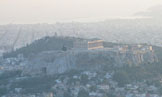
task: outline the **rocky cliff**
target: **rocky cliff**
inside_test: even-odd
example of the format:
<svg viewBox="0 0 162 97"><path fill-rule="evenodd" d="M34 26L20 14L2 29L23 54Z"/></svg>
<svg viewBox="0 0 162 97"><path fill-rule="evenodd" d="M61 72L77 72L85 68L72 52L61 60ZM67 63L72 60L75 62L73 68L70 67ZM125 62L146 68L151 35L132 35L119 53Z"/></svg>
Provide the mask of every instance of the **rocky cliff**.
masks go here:
<svg viewBox="0 0 162 97"><path fill-rule="evenodd" d="M134 65L138 66L142 64L149 63L151 63L157 61L156 56L152 51L141 54L134 54L134 53L130 51L124 52L124 53L117 50L103 49L99 49L101 50L70 50L65 52L63 51L53 51L43 52L36 55L34 55L29 59L30 61L29 65L27 65L24 71L25 74L43 74L41 73L48 74L63 73L66 71L74 69L75 70L101 70L108 69L114 67L119 67L127 65L131 66Z"/></svg>

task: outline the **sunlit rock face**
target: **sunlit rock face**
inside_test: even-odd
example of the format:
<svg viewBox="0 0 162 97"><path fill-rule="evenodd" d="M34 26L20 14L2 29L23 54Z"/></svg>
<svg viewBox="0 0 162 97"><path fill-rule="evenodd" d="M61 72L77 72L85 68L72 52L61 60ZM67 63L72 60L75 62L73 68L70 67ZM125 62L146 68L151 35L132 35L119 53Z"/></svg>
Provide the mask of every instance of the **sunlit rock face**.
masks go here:
<svg viewBox="0 0 162 97"><path fill-rule="evenodd" d="M43 73L50 74L63 73L70 70L74 69L75 70L90 70L94 71L107 69L112 67L116 67L129 66L135 65L136 66L142 65L142 64L150 62L151 63L155 61L155 54L154 56L153 52L147 52L143 54L137 55L139 54L135 54L132 52L120 52L116 50L112 50L102 49L100 50L81 50L65 51L67 52L61 51L55 51L43 52L34 56L31 59L30 57L30 61L29 65L27 65L24 71L24 74L41 74ZM43 68L47 69L43 72Z"/></svg>

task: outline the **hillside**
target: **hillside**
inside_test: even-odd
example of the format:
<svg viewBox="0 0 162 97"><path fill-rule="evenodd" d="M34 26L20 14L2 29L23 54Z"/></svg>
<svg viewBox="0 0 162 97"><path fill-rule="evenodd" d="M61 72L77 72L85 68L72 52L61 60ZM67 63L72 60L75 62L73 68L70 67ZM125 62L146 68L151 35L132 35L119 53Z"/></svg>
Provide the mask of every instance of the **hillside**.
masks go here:
<svg viewBox="0 0 162 97"><path fill-rule="evenodd" d="M23 47L11 52L6 53L5 52L3 57L6 58L16 57L20 54L21 54L25 55L23 56L28 59L28 65L25 67L30 71L25 71L32 73L32 71L36 71L38 73L41 68L46 67L51 74L56 73L62 73L72 69L79 69L81 70L88 69L92 68L92 70L96 70L104 69L106 65L107 66L109 66L105 68L112 67L119 67L131 65L136 66L141 64L145 64L152 63L159 61L161 57L161 48L159 47L155 47L154 45L153 49L155 49L155 51L151 51L147 48L150 46L146 44L142 44L142 48L136 50L137 45L136 44L117 44L108 42L104 42L103 44L105 48L104 49L94 50L84 50L74 49L74 42L77 41L91 40L92 39L87 39L71 37L59 37L53 36L55 37L45 37L41 39L37 40L30 44L24 47ZM123 51L119 49L124 49L126 45L128 46L128 50L124 51ZM68 50L66 51L62 50L64 46Z"/></svg>
<svg viewBox="0 0 162 97"><path fill-rule="evenodd" d="M74 42L80 40L78 41L89 40L87 39L80 38L70 37L59 37L53 36L55 37L45 37L37 40L32 43L21 48L17 49L14 51L8 52L3 54L4 59L5 58L12 57L17 57L18 54L22 54L25 56L23 57L28 57L32 54L36 54L40 53L44 51L62 50L63 46L67 48L69 50L73 48L73 44ZM104 46L107 47L114 47L112 46L117 45L116 43L106 42L104 42Z"/></svg>
<svg viewBox="0 0 162 97"><path fill-rule="evenodd" d="M136 46L137 44L116 44L108 42L104 42L105 49L87 50L73 50L73 42L77 40L87 40L85 39L70 37L44 37L44 38L37 40L30 44L24 47L12 52L7 53L3 56L7 59L4 59L4 63L2 66L7 67L9 66L10 70L5 70L0 73L0 96L5 95L8 97L18 97L23 95L26 97L33 95L50 95L51 93L55 95L55 97L72 97L85 97L93 97L92 93L96 92L105 95L104 97L118 97L118 93L123 93L122 96L123 97L129 93L129 89L131 91L137 90L140 96L147 91L151 96L155 94L162 95L161 75L162 73L162 47L153 46L153 51L147 49L151 45L142 44L143 48L140 50L147 50L143 55L142 53L143 59L142 63L139 62L137 55L133 52L137 50L132 50L132 47ZM123 52L117 49L108 49L115 47L123 47L126 45L131 48L129 51ZM24 54L25 59L16 58L18 54ZM67 51L62 50L63 46L67 47ZM158 59L158 61L151 59L156 56ZM150 87L154 87L156 90L150 90ZM16 96L9 96L14 94ZM21 67L18 70L17 67ZM117 90L121 88L123 90ZM85 93L85 95L81 95ZM134 92L131 93L135 94ZM87 95L92 95L88 96Z"/></svg>

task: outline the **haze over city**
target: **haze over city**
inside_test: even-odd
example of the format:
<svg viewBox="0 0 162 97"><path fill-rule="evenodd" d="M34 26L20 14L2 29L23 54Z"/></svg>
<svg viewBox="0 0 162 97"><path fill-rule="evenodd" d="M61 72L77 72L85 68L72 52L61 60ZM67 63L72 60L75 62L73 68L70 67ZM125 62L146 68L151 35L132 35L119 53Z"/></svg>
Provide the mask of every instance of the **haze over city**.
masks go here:
<svg viewBox="0 0 162 97"><path fill-rule="evenodd" d="M1 0L0 3L0 24L7 24L11 23L16 24L21 24L42 23L52 23L61 22L82 21L86 22L93 21L100 21L111 18L136 18L141 16L136 15L134 14L141 12L147 12L151 7L158 6L162 4L162 0Z"/></svg>
<svg viewBox="0 0 162 97"><path fill-rule="evenodd" d="M162 0L0 0L0 97L162 97Z"/></svg>

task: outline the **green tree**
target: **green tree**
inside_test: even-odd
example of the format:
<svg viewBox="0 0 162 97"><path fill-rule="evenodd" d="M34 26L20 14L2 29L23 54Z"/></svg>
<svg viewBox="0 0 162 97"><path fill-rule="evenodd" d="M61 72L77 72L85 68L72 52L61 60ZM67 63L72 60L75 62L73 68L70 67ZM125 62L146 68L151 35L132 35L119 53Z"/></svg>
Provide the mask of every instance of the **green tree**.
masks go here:
<svg viewBox="0 0 162 97"><path fill-rule="evenodd" d="M81 83L85 85L88 81L88 76L85 74L84 73L81 77Z"/></svg>
<svg viewBox="0 0 162 97"><path fill-rule="evenodd" d="M67 51L67 49L64 45L62 48L63 51Z"/></svg>
<svg viewBox="0 0 162 97"><path fill-rule="evenodd" d="M114 80L117 81L119 86L122 87L126 84L130 83L129 82L129 77L127 73L123 71L119 71L115 73L113 77Z"/></svg>
<svg viewBox="0 0 162 97"><path fill-rule="evenodd" d="M7 94L7 89L5 88L0 88L0 97L6 94Z"/></svg>
<svg viewBox="0 0 162 97"><path fill-rule="evenodd" d="M69 92L65 91L64 93L64 97L72 97Z"/></svg>
<svg viewBox="0 0 162 97"><path fill-rule="evenodd" d="M78 97L90 97L88 92L83 89L81 89L78 94Z"/></svg>

